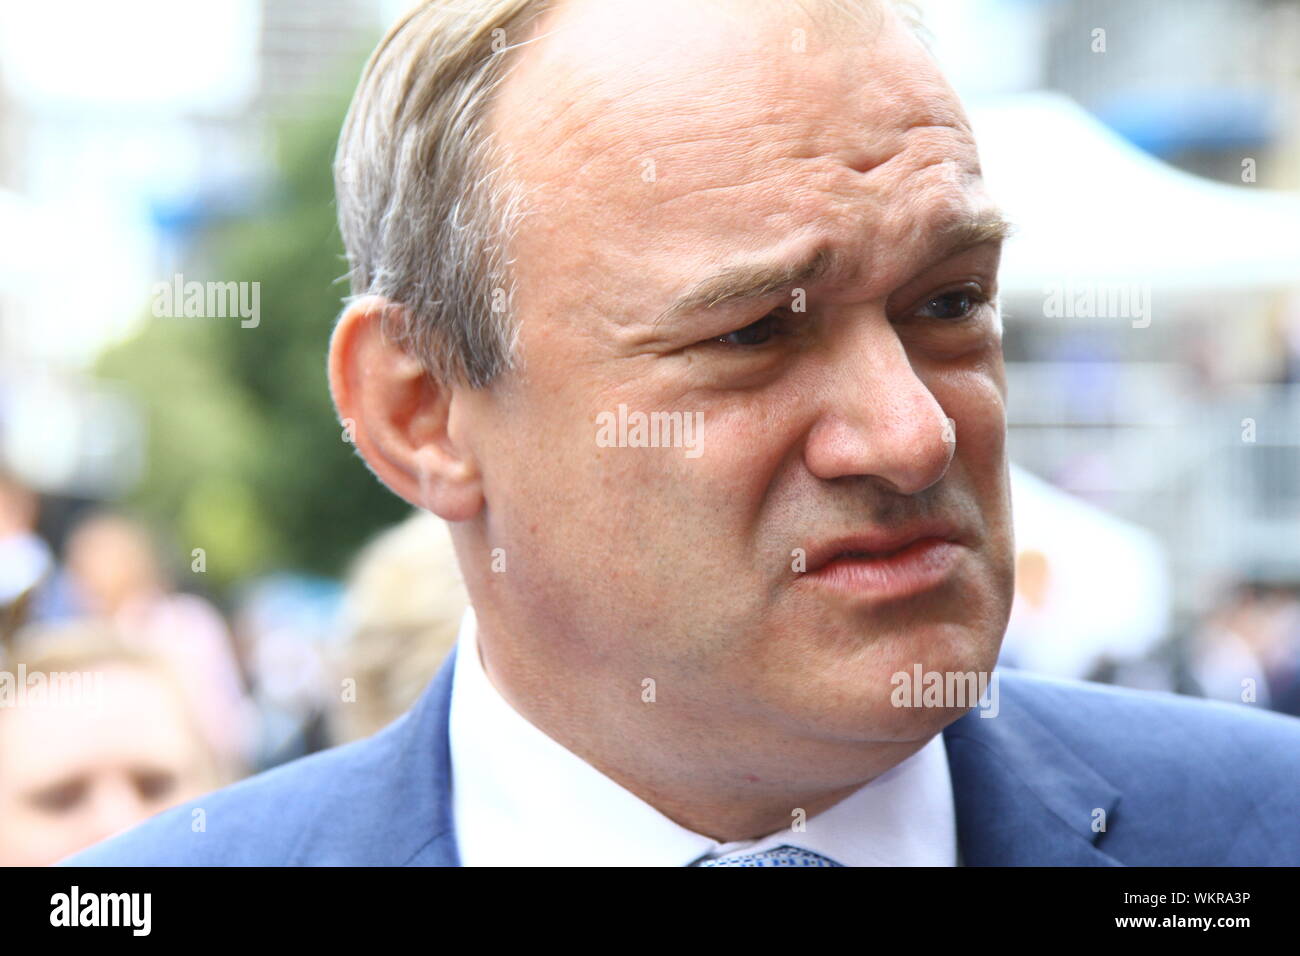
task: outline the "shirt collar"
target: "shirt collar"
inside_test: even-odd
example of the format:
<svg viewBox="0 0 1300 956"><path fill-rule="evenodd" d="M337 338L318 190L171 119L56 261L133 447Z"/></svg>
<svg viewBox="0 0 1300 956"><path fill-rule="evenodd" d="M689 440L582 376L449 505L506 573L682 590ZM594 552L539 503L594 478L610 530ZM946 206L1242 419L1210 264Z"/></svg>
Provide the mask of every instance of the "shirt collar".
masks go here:
<svg viewBox="0 0 1300 956"><path fill-rule="evenodd" d="M953 866L956 861L956 825L951 780L942 735L936 735L921 750L828 810L807 820L802 831L786 828L758 840L724 844L684 828L559 744L517 712L489 681L479 657L474 612L468 608L461 622L451 698L449 724L454 819L460 856L464 865L583 866L685 866L697 860L788 845L816 852L846 866Z"/></svg>

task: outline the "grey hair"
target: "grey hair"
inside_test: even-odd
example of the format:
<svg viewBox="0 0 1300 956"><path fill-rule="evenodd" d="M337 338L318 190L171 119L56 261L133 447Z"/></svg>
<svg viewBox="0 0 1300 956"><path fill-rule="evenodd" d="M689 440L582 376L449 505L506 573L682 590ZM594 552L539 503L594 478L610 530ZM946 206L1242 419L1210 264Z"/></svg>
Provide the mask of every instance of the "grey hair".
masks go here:
<svg viewBox="0 0 1300 956"><path fill-rule="evenodd" d="M392 304L384 316L386 331L437 378L483 388L514 364L517 326L512 313L515 289L507 257L512 238L527 212L524 191L511 174L511 159L490 134L487 119L493 95L507 76L511 56L524 42L506 44L505 37L523 37L559 0L424 0L392 27L369 58L344 122L334 165L339 224L348 257L352 295L378 295ZM842 14L880 13L882 0L803 0L799 3ZM914 5L906 0L883 0L918 34L925 38Z"/></svg>
<svg viewBox="0 0 1300 956"><path fill-rule="evenodd" d="M554 0L430 0L417 6L392 27L368 60L344 123L334 167L339 224L348 255L352 295L379 295L394 304L385 325L396 341L443 381L460 380L481 388L506 369L514 349L514 331L508 308L514 297L505 257L511 235L523 213L522 194L508 172L511 165L485 129L489 102L504 77L511 50L504 37L522 35L530 24L550 8Z"/></svg>

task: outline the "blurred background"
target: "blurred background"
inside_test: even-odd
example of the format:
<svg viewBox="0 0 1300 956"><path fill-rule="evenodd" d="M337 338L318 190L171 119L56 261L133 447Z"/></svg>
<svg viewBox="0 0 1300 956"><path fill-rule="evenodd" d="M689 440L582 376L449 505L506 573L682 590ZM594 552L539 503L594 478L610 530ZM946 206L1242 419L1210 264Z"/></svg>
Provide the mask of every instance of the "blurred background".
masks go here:
<svg viewBox="0 0 1300 956"><path fill-rule="evenodd" d="M453 641L464 599L444 527L386 492L355 458L330 408L323 358L346 287L329 172L335 141L361 63L407 0L225 0L219 3L69 0L56 6L0 1L0 672L113 672L127 690L53 709L0 707L0 864L50 862L164 807L232 779L379 729L413 701ZM1300 715L1300 0L932 0L916 4L973 119L990 188L1019 229L1005 252L1002 279L1017 539L1017 595L1003 663L1054 675L1176 691ZM185 317L179 301L160 309L161 290L190 282L257 283L258 319Z"/></svg>

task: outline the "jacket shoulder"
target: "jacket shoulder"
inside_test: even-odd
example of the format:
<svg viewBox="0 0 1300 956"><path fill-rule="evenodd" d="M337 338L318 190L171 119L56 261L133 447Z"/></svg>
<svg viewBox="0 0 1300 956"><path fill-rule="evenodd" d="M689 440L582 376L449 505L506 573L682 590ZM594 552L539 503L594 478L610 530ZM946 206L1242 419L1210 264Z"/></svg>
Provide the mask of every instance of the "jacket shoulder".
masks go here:
<svg viewBox="0 0 1300 956"><path fill-rule="evenodd" d="M1120 797L1102 846L1135 862L1158 865L1194 862L1216 864L1300 863L1300 720L1244 704L1230 704L1171 694L1044 678L1007 670L1002 677L1002 705L1024 710L1119 791Z"/></svg>
<svg viewBox="0 0 1300 956"><path fill-rule="evenodd" d="M1300 761L1300 720L1247 704L1232 704L1163 692L1138 690L1085 682L1054 679L1015 671L1000 671L1004 691L1063 739L1117 754L1152 756L1176 743L1194 744L1202 757L1207 747L1217 756L1229 758L1234 754L1267 755L1294 766Z"/></svg>

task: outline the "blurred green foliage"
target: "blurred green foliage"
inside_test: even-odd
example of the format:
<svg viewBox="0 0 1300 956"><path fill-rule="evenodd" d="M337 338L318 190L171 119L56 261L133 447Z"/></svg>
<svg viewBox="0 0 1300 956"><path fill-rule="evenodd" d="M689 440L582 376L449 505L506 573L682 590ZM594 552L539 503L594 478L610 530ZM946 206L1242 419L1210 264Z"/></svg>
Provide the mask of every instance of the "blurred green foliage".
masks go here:
<svg viewBox="0 0 1300 956"><path fill-rule="evenodd" d="M147 474L126 504L177 542L188 565L190 548L205 548L209 583L220 591L243 577L278 568L337 575L360 544L376 531L403 518L411 509L373 477L343 437L330 401L326 375L327 342L347 288L342 247L335 218L331 161L347 102L341 99L315 116L279 123L275 164L267 200L252 212L207 227L185 260L185 281L260 281L260 324L243 329L238 318L150 318L141 335L103 355L97 373L124 385L142 405L149 430Z"/></svg>

